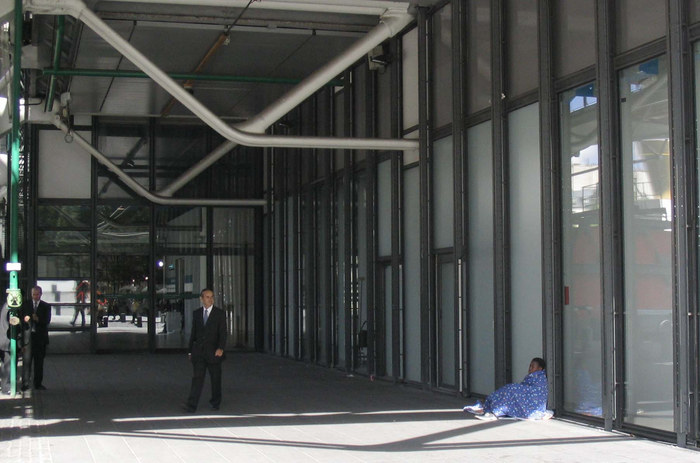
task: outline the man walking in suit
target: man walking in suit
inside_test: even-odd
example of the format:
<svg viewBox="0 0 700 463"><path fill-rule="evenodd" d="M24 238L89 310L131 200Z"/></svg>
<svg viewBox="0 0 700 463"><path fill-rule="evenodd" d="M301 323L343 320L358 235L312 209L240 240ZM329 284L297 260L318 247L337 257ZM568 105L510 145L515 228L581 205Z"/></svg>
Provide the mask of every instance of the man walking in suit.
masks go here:
<svg viewBox="0 0 700 463"><path fill-rule="evenodd" d="M24 367L23 382L23 388L28 388L29 374L29 365L33 365L33 384L35 390L43 390L47 389L43 385L43 366L49 340L48 327L51 320L51 308L49 304L41 300L43 292L41 286L34 286L31 291L31 301L25 304L23 318L24 324L30 328L26 331L31 331L31 355L29 364ZM29 360L25 356L25 361Z"/></svg>
<svg viewBox="0 0 700 463"><path fill-rule="evenodd" d="M212 289L204 289L199 296L203 306L193 312L193 324L189 344L189 351L188 356L193 365L193 373L190 394L185 405L185 410L190 413L196 410L204 383L206 370L209 371L211 383L211 394L210 405L213 410L218 410L221 402L221 363L223 359L227 335L225 312L219 308L214 306L214 295Z"/></svg>

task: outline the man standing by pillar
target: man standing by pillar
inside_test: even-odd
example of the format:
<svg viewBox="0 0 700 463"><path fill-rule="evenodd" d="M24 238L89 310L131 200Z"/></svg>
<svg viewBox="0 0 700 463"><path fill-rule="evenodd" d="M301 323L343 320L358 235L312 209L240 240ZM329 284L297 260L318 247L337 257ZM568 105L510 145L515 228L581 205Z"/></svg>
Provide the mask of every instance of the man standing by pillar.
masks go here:
<svg viewBox="0 0 700 463"><path fill-rule="evenodd" d="M188 356L193 365L193 373L190 394L185 405L185 410L190 413L196 410L203 386L207 369L208 369L211 382L211 394L210 405L212 410L218 410L221 402L221 363L224 358L224 351L227 337L226 320L226 313L221 309L214 306L214 295L212 289L204 289L199 296L203 306L193 312L193 324L190 339Z"/></svg>
<svg viewBox="0 0 700 463"><path fill-rule="evenodd" d="M31 291L31 300L25 307L24 312L23 321L30 326L31 334L31 360L30 364L33 364L33 384L35 390L43 390L47 389L43 385L43 366L47 348L49 342L48 327L51 320L51 308L49 304L41 300L43 292L41 286L34 286ZM29 369L26 365L23 369L25 373L23 376L23 387L28 387L28 377Z"/></svg>

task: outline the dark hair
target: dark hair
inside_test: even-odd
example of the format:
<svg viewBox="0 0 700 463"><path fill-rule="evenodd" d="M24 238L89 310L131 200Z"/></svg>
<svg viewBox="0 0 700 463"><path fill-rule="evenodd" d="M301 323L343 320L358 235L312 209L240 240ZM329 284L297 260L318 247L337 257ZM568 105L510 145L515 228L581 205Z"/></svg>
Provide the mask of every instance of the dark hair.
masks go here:
<svg viewBox="0 0 700 463"><path fill-rule="evenodd" d="M546 363L544 359L537 357L535 358L533 358L531 362L533 362L537 363L539 367L541 367L544 371L546 368Z"/></svg>
<svg viewBox="0 0 700 463"><path fill-rule="evenodd" d="M203 294L208 291L208 292L212 292L213 295L213 290L209 288L204 288L200 293L200 297L203 297Z"/></svg>

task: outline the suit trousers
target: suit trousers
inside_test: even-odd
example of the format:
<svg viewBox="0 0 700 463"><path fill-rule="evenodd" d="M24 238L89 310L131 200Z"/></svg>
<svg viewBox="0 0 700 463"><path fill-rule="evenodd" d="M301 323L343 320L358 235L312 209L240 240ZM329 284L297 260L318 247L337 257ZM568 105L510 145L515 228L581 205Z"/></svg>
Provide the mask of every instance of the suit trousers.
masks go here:
<svg viewBox="0 0 700 463"><path fill-rule="evenodd" d="M193 374L190 393L187 404L191 408L196 409L204 384L206 371L209 371L211 386L211 394L210 405L215 408L220 407L222 393L221 388L222 373L221 362L209 363L204 359L200 358L192 358L193 368Z"/></svg>
<svg viewBox="0 0 700 463"><path fill-rule="evenodd" d="M22 377L21 384L22 382L22 387L26 389L30 387L31 372L33 361L33 347L31 341L30 341L22 347L22 369L21 373Z"/></svg>
<svg viewBox="0 0 700 463"><path fill-rule="evenodd" d="M33 374L34 372L33 383L34 387L42 386L43 378L43 372L44 360L47 350L47 346L44 342L33 339L32 342L32 352Z"/></svg>

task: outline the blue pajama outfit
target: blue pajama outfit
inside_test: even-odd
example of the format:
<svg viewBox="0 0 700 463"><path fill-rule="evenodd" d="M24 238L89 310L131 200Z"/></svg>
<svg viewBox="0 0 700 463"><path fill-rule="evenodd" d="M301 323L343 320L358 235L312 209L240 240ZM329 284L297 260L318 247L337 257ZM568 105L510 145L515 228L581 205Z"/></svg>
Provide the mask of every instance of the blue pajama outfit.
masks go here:
<svg viewBox="0 0 700 463"><path fill-rule="evenodd" d="M484 405L484 412L491 413L497 417L506 416L525 419L540 419L544 417L547 410L548 387L546 374L544 370L540 370L527 375L521 383L516 383L508 384L495 391L486 398Z"/></svg>

